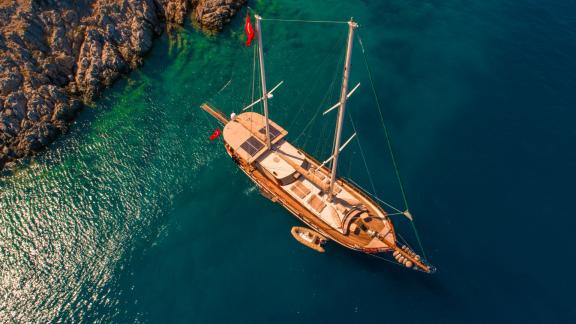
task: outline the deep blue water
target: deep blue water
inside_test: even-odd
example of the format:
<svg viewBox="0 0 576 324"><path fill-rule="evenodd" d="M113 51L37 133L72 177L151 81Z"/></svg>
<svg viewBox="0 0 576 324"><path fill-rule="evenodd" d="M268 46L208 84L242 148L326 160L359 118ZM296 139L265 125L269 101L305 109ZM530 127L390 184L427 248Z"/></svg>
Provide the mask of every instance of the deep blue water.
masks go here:
<svg viewBox="0 0 576 324"><path fill-rule="evenodd" d="M377 322L436 323L568 323L576 321L573 237L576 220L573 207L576 160L576 0L413 1L409 0L293 1L253 1L250 6L268 18L347 20L352 14L362 26L359 31L366 49L412 211L429 260L440 269L434 276L413 272L330 244L322 256L294 241L288 231L298 222L280 207L263 198L226 155L221 143L206 140L216 125L197 106L207 100L228 113L249 102L252 67L252 48L243 47L242 18L235 19L220 36L207 36L188 25L173 37L160 37L142 67L107 90L93 108L85 109L70 131L33 162L0 181L0 321L192 322L207 323ZM269 85L285 80L271 102L271 118L290 129L290 138L321 158L328 155L333 119L315 119L308 131L299 136L316 111L332 105L337 91L327 91L339 71L346 26L263 22ZM356 42L351 82L363 84L348 104L379 196L399 207L403 206L370 90L360 48ZM369 183L356 143L343 154L341 172L368 188ZM397 227L414 243L407 220L397 218ZM348 122L345 134L353 132Z"/></svg>

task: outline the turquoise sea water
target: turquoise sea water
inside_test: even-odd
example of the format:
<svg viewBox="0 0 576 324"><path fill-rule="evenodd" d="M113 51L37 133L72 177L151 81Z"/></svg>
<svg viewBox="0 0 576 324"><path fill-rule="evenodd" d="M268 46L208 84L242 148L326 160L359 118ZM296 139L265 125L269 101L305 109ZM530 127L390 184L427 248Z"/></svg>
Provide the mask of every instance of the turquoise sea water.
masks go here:
<svg viewBox="0 0 576 324"><path fill-rule="evenodd" d="M0 180L0 322L14 321L181 322L218 323L360 322L398 323L575 322L572 233L576 223L572 206L574 191L576 96L576 26L574 1L412 1L408 0L296 1L256 1L249 4L264 17L340 20L353 16L363 25L359 32L366 48L412 210L429 259L439 270L434 276L414 272L328 244L326 254L318 254L295 242L288 231L298 222L280 207L263 198L227 156L220 142L207 141L216 125L197 106L207 100L229 114L250 101L253 49L243 47L242 18L235 19L220 35L208 37L189 25L171 37L158 38L144 65L106 91L93 107L84 110L69 132L27 166ZM269 86L285 81L271 102L271 118L290 129L290 138L321 159L329 154L333 117L318 118L306 129L306 125L318 110L332 105L338 95L329 89L340 68L346 26L263 22ZM363 83L348 105L379 196L397 206L403 206L364 69L359 43L355 44L351 83ZM358 144L351 145L343 155L341 173L370 188ZM414 242L408 222L398 217L396 226ZM353 132L348 122L344 134Z"/></svg>

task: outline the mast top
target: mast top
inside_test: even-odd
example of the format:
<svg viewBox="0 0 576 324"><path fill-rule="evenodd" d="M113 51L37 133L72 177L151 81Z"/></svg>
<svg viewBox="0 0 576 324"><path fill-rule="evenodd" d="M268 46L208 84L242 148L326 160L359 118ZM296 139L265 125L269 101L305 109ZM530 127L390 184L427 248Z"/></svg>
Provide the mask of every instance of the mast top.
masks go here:
<svg viewBox="0 0 576 324"><path fill-rule="evenodd" d="M359 26L357 22L355 22L353 18L352 16L348 22L348 25L353 28L357 28Z"/></svg>

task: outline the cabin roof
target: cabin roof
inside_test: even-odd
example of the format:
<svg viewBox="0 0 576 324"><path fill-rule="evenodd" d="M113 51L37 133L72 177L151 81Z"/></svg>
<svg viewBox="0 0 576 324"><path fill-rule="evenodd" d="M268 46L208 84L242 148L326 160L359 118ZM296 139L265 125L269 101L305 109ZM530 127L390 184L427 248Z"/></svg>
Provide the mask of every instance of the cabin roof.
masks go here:
<svg viewBox="0 0 576 324"><path fill-rule="evenodd" d="M260 114L252 112L246 112L238 115L232 120L225 125L223 132L224 139L227 144L244 159L251 163L260 157L266 151L265 138L265 117ZM271 143L274 144L278 142L289 133L273 121L269 120Z"/></svg>
<svg viewBox="0 0 576 324"><path fill-rule="evenodd" d="M282 140L275 145L275 149L268 151L260 156L258 159L258 163L269 172L277 179L281 180L293 175L296 171L294 167L284 160L280 155L281 154L292 160L292 162L300 166L304 165L305 159L305 155L285 140Z"/></svg>

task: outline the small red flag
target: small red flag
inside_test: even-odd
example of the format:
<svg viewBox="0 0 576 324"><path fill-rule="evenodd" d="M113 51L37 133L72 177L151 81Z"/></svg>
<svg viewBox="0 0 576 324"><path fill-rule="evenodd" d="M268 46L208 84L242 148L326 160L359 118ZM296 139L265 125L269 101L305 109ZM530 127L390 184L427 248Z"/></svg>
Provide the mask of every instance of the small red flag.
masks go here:
<svg viewBox="0 0 576 324"><path fill-rule="evenodd" d="M252 41L254 37L254 31L252 26L251 24L250 17L247 13L245 23L245 32L247 36L246 45L246 46L250 46Z"/></svg>
<svg viewBox="0 0 576 324"><path fill-rule="evenodd" d="M214 131L209 138L211 142L213 140L214 140L220 136L221 132L220 128L215 129Z"/></svg>

